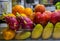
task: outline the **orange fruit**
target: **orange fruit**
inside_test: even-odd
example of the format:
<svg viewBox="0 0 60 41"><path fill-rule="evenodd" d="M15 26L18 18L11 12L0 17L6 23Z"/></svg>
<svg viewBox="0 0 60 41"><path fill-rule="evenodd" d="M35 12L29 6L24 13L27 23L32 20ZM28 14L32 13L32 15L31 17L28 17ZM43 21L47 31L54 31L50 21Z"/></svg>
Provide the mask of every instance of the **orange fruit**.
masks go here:
<svg viewBox="0 0 60 41"><path fill-rule="evenodd" d="M35 12L39 12L43 13L45 10L45 6L41 4L37 4L35 7L35 11L34 9Z"/></svg>
<svg viewBox="0 0 60 41"><path fill-rule="evenodd" d="M19 13L24 13L24 7L21 5L15 5L12 9L12 13L15 14L18 12Z"/></svg>
<svg viewBox="0 0 60 41"><path fill-rule="evenodd" d="M28 16L30 16L33 12L34 11L30 8L25 8L24 13Z"/></svg>
<svg viewBox="0 0 60 41"><path fill-rule="evenodd" d="M10 40L14 38L15 36L15 31L13 31L9 29L4 29L3 32L3 36L5 40Z"/></svg>

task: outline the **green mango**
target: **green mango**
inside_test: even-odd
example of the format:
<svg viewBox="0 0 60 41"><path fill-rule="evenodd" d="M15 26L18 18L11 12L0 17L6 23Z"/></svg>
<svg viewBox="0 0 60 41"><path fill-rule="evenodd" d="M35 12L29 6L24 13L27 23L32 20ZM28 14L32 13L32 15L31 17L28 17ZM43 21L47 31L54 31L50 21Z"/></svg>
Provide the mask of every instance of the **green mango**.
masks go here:
<svg viewBox="0 0 60 41"><path fill-rule="evenodd" d="M23 40L29 38L31 36L31 32L20 32L22 33L18 33L15 38L15 39L19 39Z"/></svg>
<svg viewBox="0 0 60 41"><path fill-rule="evenodd" d="M57 23L56 23L53 34L53 38L56 39L60 39L60 22L59 22Z"/></svg>
<svg viewBox="0 0 60 41"><path fill-rule="evenodd" d="M37 38L41 37L41 35L43 31L43 26L41 24L37 24L34 28L32 32L32 34L31 38L35 39L39 39Z"/></svg>
<svg viewBox="0 0 60 41"><path fill-rule="evenodd" d="M54 27L52 23L49 23L45 26L42 36L43 39L49 39L51 36L53 31L53 27Z"/></svg>

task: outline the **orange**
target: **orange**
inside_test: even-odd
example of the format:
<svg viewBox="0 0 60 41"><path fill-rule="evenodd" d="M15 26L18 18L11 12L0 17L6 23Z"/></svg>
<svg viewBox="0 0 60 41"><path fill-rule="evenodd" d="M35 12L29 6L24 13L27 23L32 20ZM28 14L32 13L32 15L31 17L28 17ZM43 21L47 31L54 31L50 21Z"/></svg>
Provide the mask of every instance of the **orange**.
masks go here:
<svg viewBox="0 0 60 41"><path fill-rule="evenodd" d="M34 9L35 12L41 12L41 13L45 12L45 6L42 4L37 4Z"/></svg>
<svg viewBox="0 0 60 41"><path fill-rule="evenodd" d="M15 36L15 31L13 31L9 29L4 29L3 32L3 36L5 40L10 40L14 38Z"/></svg>
<svg viewBox="0 0 60 41"><path fill-rule="evenodd" d="M30 8L25 8L24 13L28 16L30 16L33 12L34 11Z"/></svg>
<svg viewBox="0 0 60 41"><path fill-rule="evenodd" d="M19 13L24 13L24 7L21 5L15 5L12 9L12 13L15 14L18 12Z"/></svg>

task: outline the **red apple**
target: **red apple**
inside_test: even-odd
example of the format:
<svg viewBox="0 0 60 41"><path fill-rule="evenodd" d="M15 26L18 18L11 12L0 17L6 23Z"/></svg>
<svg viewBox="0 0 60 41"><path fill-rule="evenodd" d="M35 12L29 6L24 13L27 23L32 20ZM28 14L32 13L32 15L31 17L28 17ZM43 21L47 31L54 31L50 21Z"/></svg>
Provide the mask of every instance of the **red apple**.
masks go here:
<svg viewBox="0 0 60 41"><path fill-rule="evenodd" d="M41 4L37 4L35 7L35 11L34 9L35 12L39 12L43 13L45 10L45 6Z"/></svg>

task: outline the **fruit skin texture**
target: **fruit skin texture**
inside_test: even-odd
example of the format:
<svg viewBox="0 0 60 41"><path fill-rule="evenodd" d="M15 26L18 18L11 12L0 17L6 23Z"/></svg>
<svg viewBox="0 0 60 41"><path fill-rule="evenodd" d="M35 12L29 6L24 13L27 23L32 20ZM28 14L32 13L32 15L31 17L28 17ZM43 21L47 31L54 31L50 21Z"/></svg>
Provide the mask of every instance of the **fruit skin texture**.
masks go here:
<svg viewBox="0 0 60 41"><path fill-rule="evenodd" d="M14 38L15 36L15 32L9 29L5 29L1 32L3 32L3 36L5 40L10 40Z"/></svg>
<svg viewBox="0 0 60 41"><path fill-rule="evenodd" d="M60 22L60 13L58 12L53 12L52 16L51 14L50 22L54 24L57 24L55 23Z"/></svg>
<svg viewBox="0 0 60 41"><path fill-rule="evenodd" d="M45 6L41 4L37 4L35 7L34 11L37 12L41 12L42 14L45 10Z"/></svg>
<svg viewBox="0 0 60 41"><path fill-rule="evenodd" d="M33 10L30 8L25 8L24 12L27 16L31 16L29 15L33 14Z"/></svg>
<svg viewBox="0 0 60 41"><path fill-rule="evenodd" d="M43 26L41 24L37 24L34 28L32 32L32 34L31 38L35 39L39 39L37 38L41 37L41 35L43 31Z"/></svg>
<svg viewBox="0 0 60 41"><path fill-rule="evenodd" d="M5 16L5 18L6 22L10 29L18 31L16 30L19 30L19 24L16 18L14 17Z"/></svg>
<svg viewBox="0 0 60 41"><path fill-rule="evenodd" d="M47 16L46 16L48 19L49 20L51 16L52 12L50 11L46 11L44 12L43 13L43 14L47 14Z"/></svg>
<svg viewBox="0 0 60 41"><path fill-rule="evenodd" d="M52 23L48 23L44 29L42 36L43 39L49 39L51 36L53 31L53 27L54 27Z"/></svg>
<svg viewBox="0 0 60 41"><path fill-rule="evenodd" d="M19 24L22 28L23 29L27 29L32 30L33 28L33 22L31 21L32 20L27 17L24 17L20 15L19 17L19 12L17 15L17 19L19 23Z"/></svg>
<svg viewBox="0 0 60 41"><path fill-rule="evenodd" d="M34 21L33 19L34 23L36 23L36 24L40 23L40 20L41 12L36 12L34 17Z"/></svg>
<svg viewBox="0 0 60 41"><path fill-rule="evenodd" d="M18 12L19 13L24 13L24 7L21 5L15 5L12 9L12 13L15 14Z"/></svg>
<svg viewBox="0 0 60 41"><path fill-rule="evenodd" d="M15 39L19 39L23 40L29 38L31 36L31 32L24 32L22 33L18 34L20 33L18 33L15 38Z"/></svg>
<svg viewBox="0 0 60 41"><path fill-rule="evenodd" d="M27 16L28 17L33 21L34 15L33 10L30 8L25 8L24 12Z"/></svg>
<svg viewBox="0 0 60 41"><path fill-rule="evenodd" d="M34 23L38 24L42 24L44 26L48 23L50 16L47 16L50 14L46 14L46 12L42 14L40 12L36 12L34 18Z"/></svg>
<svg viewBox="0 0 60 41"><path fill-rule="evenodd" d="M56 23L53 34L53 38L56 39L60 39L60 22L59 22L57 23Z"/></svg>

